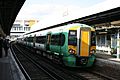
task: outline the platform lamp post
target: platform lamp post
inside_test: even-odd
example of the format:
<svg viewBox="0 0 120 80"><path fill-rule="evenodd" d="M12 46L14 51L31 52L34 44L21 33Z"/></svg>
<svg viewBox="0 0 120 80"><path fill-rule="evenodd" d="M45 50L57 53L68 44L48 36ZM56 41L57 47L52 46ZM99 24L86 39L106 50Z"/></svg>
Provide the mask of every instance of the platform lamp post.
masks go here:
<svg viewBox="0 0 120 80"><path fill-rule="evenodd" d="M118 29L117 38L117 59L119 59L119 55L120 51L119 53L120 48L119 45L120 47L119 42L119 38L120 34L119 36L119 31Z"/></svg>

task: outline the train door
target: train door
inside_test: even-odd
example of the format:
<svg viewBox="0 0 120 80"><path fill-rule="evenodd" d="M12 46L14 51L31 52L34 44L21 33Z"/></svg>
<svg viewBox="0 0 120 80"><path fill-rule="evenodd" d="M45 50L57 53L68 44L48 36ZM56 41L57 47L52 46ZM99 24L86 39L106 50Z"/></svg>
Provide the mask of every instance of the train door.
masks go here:
<svg viewBox="0 0 120 80"><path fill-rule="evenodd" d="M84 57L88 57L89 56L90 48L90 39L91 29L86 27L81 27L80 30L80 56Z"/></svg>
<svg viewBox="0 0 120 80"><path fill-rule="evenodd" d="M36 39L36 35L34 35L33 40L33 47L35 47Z"/></svg>
<svg viewBox="0 0 120 80"><path fill-rule="evenodd" d="M50 44L51 38L51 34L47 34L47 41L46 46L46 50L50 50Z"/></svg>

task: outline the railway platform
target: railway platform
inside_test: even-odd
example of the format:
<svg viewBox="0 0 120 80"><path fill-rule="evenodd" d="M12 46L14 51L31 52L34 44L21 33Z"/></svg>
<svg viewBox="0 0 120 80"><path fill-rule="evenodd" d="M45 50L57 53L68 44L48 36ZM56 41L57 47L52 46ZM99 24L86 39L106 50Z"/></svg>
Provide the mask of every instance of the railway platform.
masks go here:
<svg viewBox="0 0 120 80"><path fill-rule="evenodd" d="M112 61L117 62L119 62L120 64L120 57L119 59L112 55L107 54L103 53L96 53L96 57L99 58Z"/></svg>
<svg viewBox="0 0 120 80"><path fill-rule="evenodd" d="M2 51L3 53L2 54L2 58L0 58L0 80L25 80L24 76L23 75L15 61L15 58L14 60L12 53L11 55L11 51L9 48L8 52L8 56L6 57L4 57L5 53L4 55L4 51Z"/></svg>
<svg viewBox="0 0 120 80"><path fill-rule="evenodd" d="M110 77L111 77L115 78L113 80L115 79L116 80L120 79L119 72L120 74L120 59L117 58L112 56L113 55L110 55L102 53L96 53L96 59L95 66L93 70L96 72L100 72L102 74L106 75Z"/></svg>

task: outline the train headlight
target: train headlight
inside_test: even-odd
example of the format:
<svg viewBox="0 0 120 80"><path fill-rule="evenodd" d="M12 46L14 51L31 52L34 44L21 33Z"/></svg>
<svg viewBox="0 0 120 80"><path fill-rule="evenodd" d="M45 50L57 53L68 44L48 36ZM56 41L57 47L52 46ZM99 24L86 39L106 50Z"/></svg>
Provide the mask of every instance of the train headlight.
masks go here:
<svg viewBox="0 0 120 80"><path fill-rule="evenodd" d="M71 49L69 49L69 53L71 54L75 54L75 50Z"/></svg>
<svg viewBox="0 0 120 80"><path fill-rule="evenodd" d="M75 50L73 50L72 53L75 54Z"/></svg>
<svg viewBox="0 0 120 80"><path fill-rule="evenodd" d="M94 49L90 51L90 54L94 54L96 51Z"/></svg>
<svg viewBox="0 0 120 80"><path fill-rule="evenodd" d="M72 53L72 49L69 49L69 53Z"/></svg>

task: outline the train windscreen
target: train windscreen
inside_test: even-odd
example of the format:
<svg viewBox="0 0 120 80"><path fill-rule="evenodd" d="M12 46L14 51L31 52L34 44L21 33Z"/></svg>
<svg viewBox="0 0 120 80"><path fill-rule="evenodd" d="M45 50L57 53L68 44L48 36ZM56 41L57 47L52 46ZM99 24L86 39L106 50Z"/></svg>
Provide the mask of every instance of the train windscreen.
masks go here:
<svg viewBox="0 0 120 80"><path fill-rule="evenodd" d="M72 45L76 46L77 44L77 31L75 30L70 30L69 32L68 41L68 45Z"/></svg>

